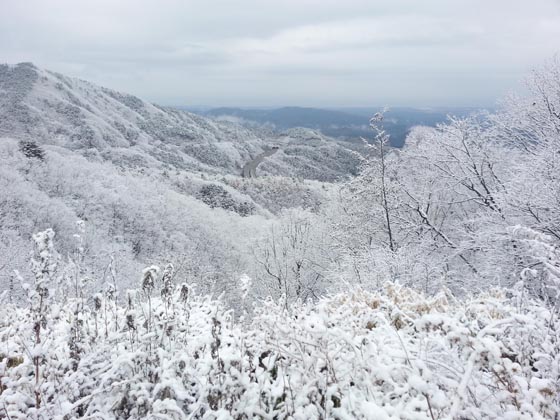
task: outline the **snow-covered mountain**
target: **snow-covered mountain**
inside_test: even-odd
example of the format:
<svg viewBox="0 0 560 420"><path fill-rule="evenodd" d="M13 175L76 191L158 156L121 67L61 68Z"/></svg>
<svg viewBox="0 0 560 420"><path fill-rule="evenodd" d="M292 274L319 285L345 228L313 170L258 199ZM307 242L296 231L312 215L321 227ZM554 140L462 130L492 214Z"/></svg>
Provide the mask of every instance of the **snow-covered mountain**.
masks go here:
<svg viewBox="0 0 560 420"><path fill-rule="evenodd" d="M151 104L131 95L121 93L81 80L38 68L29 62L13 65L0 65L0 135L20 139L30 139L42 144L52 144L75 150L88 157L111 161L120 167L178 169L218 174L239 174L243 165L265 150L275 146L280 148L282 152L271 158L270 173L331 181L354 170L356 162L351 152L341 143L306 129L278 135L255 128L250 129L234 123L217 121L187 112Z"/></svg>
<svg viewBox="0 0 560 420"><path fill-rule="evenodd" d="M77 234L86 252L84 258L98 284L104 280L108 262L117 265L118 278L130 278L149 261L182 261L183 274L200 284L203 289L221 290L231 278L253 270L252 247L282 211L296 208L315 212L326 199L330 186L316 180L329 181L348 176L356 167L356 156L342 144L307 129L276 133L266 132L154 105L136 98L24 63L0 67L0 220L0 288L12 283L15 270L28 276L28 252L31 236L40 229L53 228L56 233L56 246L65 257L75 252ZM259 165L257 179L242 179L242 166L272 146L279 150ZM85 222L84 229L77 227L76 221Z"/></svg>

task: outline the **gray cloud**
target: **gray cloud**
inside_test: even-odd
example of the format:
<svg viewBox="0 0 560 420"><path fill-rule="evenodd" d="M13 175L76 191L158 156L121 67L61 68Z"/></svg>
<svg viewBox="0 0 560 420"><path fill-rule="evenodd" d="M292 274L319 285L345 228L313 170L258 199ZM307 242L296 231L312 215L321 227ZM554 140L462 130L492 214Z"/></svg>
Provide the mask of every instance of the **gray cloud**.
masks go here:
<svg viewBox="0 0 560 420"><path fill-rule="evenodd" d="M28 61L165 104L220 105L321 105L340 106L384 104L397 105L490 105L510 90L518 88L519 82L530 69L560 50L560 3L556 0L539 0L531 3L523 0L397 0L381 2L367 0L282 0L195 1L165 0L78 1L70 0L28 0L19 2L4 0L0 17L0 60L10 62Z"/></svg>

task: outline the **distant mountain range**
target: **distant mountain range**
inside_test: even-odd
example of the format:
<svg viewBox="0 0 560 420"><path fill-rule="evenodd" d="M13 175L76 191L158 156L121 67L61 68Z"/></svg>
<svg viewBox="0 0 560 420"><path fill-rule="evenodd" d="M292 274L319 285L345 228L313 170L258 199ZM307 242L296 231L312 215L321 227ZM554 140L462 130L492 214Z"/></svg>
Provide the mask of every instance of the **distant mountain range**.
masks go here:
<svg viewBox="0 0 560 420"><path fill-rule="evenodd" d="M370 117L381 109L372 107L331 109L327 109L300 107L284 107L271 109L257 108L241 108L223 107L206 110L194 109L187 107L177 107L216 119L234 121L246 126L261 125L279 131L297 127L302 127L320 131L325 135L346 140L355 140L362 137L371 138L372 134L369 124ZM433 126L446 121L448 115L464 116L474 111L474 108L437 108L427 109L399 107L388 109L384 123L384 127L391 138L391 144L396 147L402 147L409 131L413 126L420 125Z"/></svg>

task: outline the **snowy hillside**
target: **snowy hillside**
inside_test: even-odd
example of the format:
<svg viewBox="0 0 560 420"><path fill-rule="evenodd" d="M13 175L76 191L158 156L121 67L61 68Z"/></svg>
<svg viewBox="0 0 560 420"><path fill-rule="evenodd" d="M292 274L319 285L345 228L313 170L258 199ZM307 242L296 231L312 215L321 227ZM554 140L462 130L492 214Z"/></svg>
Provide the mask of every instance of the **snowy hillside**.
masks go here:
<svg viewBox="0 0 560 420"><path fill-rule="evenodd" d="M81 233L86 251L84 258L97 287L105 281L108 268L115 269L124 286L148 260L183 260L182 271L206 290L220 292L232 278L255 269L252 257L254 241L265 233L277 214L289 208L317 211L330 187L303 178L332 180L346 177L356 169L356 158L349 150L327 138L292 133L274 137L230 123L220 123L189 113L155 106L137 98L25 64L0 66L0 225L1 287L14 280L14 270L28 274L27 252L31 235L36 231L51 227L56 230L58 244L63 254L73 253L77 245L73 236ZM270 171L264 166L258 168L258 175L276 175L252 180L239 178L242 166L264 150L273 147L281 148L277 156L270 156ZM75 230L78 219L86 224L83 233ZM18 286L15 295L22 295Z"/></svg>
<svg viewBox="0 0 560 420"><path fill-rule="evenodd" d="M242 166L264 150L276 146L285 149L287 154L271 158L275 161L274 174L289 175L296 173L300 176L326 180L334 180L356 170L356 161L343 143L322 137L318 144L309 145L300 135L276 136L268 132L245 128L238 124L216 121L186 112L150 104L136 97L97 86L91 83L41 69L29 63L22 63L14 66L0 65L0 135L20 139L31 139L40 143L56 145L75 150L86 156L97 156L126 168L165 168L221 174L240 174ZM288 156L298 153L304 161L310 159L323 168L324 172L301 169L300 162ZM319 145L322 151L318 154L313 150Z"/></svg>

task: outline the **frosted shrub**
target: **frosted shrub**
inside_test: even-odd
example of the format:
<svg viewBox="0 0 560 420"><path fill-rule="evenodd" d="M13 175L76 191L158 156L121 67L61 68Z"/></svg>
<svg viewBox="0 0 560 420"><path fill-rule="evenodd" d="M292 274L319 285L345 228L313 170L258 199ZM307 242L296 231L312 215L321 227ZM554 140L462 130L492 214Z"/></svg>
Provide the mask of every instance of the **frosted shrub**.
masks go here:
<svg viewBox="0 0 560 420"><path fill-rule="evenodd" d="M511 234L518 242L520 247L524 248L524 254L527 261L527 267L521 272L524 288L534 295L553 304L558 303L560 298L560 250L554 241L551 236L539 232L533 229L520 226L516 226L510 229Z"/></svg>
<svg viewBox="0 0 560 420"><path fill-rule="evenodd" d="M72 349L68 345L70 308L62 307L49 328L51 354L45 361L46 380L40 388L41 405L36 405L28 378L33 376L34 359L29 357L18 333L30 317L30 308L2 308L2 316L10 311L10 324L0 323L2 393L0 407L12 419L35 418L171 419L198 418L242 419L261 418L370 418L373 412L380 418L417 419L475 418L545 419L560 415L560 323L557 313L543 303L516 291L498 290L458 300L446 290L432 297L389 282L382 291L374 293L356 289L306 304L296 302L287 310L281 301L265 300L255 306L252 320L236 321L229 309L219 300L197 294L186 284L178 285L167 299L152 296L152 317L173 320L173 331L158 327L147 331L148 312L137 301L143 294L129 293L125 303L106 313L127 320L117 328L108 328L108 335L89 340L77 362L76 370L66 361ZM95 332L96 312L83 311L83 330L86 335Z"/></svg>
<svg viewBox="0 0 560 420"><path fill-rule="evenodd" d="M21 140L19 143L19 147L21 151L25 156L26 158L31 159L35 158L40 161L44 161L45 157L45 153L43 149L35 142L30 140Z"/></svg>

